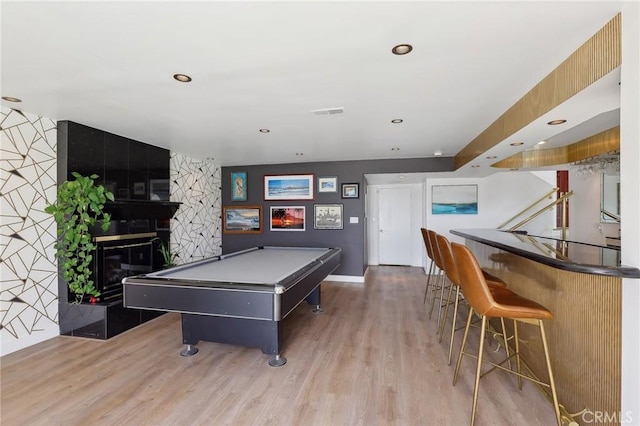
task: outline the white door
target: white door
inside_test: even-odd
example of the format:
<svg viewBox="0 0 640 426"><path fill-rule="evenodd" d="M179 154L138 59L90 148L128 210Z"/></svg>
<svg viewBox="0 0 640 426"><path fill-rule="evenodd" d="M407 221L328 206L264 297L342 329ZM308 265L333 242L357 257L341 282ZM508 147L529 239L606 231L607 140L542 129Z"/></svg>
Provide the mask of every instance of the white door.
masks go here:
<svg viewBox="0 0 640 426"><path fill-rule="evenodd" d="M378 218L379 230L378 234L379 244L379 264L396 265L411 265L411 190L408 188L380 188L378 191Z"/></svg>

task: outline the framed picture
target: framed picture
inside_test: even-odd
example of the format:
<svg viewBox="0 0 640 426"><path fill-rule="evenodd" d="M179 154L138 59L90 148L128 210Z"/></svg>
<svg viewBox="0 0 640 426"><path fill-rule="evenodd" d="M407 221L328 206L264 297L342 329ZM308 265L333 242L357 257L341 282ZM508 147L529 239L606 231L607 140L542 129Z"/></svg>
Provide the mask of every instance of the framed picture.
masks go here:
<svg viewBox="0 0 640 426"><path fill-rule="evenodd" d="M442 215L447 214L456 215L467 214L478 214L478 185L434 185L432 188L432 215Z"/></svg>
<svg viewBox="0 0 640 426"><path fill-rule="evenodd" d="M264 175L264 200L313 200L314 196L314 174L300 174L298 175Z"/></svg>
<svg viewBox="0 0 640 426"><path fill-rule="evenodd" d="M243 171L239 172L231 172L231 201L247 201L247 173Z"/></svg>
<svg viewBox="0 0 640 426"><path fill-rule="evenodd" d="M342 184L342 198L359 198L359 184L357 183L344 183L346 184Z"/></svg>
<svg viewBox="0 0 640 426"><path fill-rule="evenodd" d="M343 229L343 204L314 204L314 229Z"/></svg>
<svg viewBox="0 0 640 426"><path fill-rule="evenodd" d="M145 195L145 182L135 182L133 185L133 194L136 195Z"/></svg>
<svg viewBox="0 0 640 426"><path fill-rule="evenodd" d="M223 233L230 234L254 234L263 232L262 210L262 206L258 205L252 205L248 206L223 206Z"/></svg>
<svg viewBox="0 0 640 426"><path fill-rule="evenodd" d="M338 177L319 177L318 180L318 190L317 188L318 193L337 193L337 183Z"/></svg>
<svg viewBox="0 0 640 426"><path fill-rule="evenodd" d="M270 209L270 231L305 231L305 206L272 206Z"/></svg>

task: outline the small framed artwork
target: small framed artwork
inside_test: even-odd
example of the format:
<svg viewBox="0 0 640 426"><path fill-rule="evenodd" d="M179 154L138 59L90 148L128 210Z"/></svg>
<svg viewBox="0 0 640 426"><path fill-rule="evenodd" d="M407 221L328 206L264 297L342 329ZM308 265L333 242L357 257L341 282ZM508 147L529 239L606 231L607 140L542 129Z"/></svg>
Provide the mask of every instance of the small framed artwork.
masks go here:
<svg viewBox="0 0 640 426"><path fill-rule="evenodd" d="M231 201L247 201L247 173L243 171L239 172L231 172Z"/></svg>
<svg viewBox="0 0 640 426"><path fill-rule="evenodd" d="M263 232L262 210L262 206L258 205L253 205L249 206L223 206L223 233L230 234L254 234Z"/></svg>
<svg viewBox="0 0 640 426"><path fill-rule="evenodd" d="M145 182L135 182L133 185L133 194L136 195L145 195Z"/></svg>
<svg viewBox="0 0 640 426"><path fill-rule="evenodd" d="M314 204L314 229L343 229L343 204Z"/></svg>
<svg viewBox="0 0 640 426"><path fill-rule="evenodd" d="M272 206L270 209L270 231L305 231L305 206Z"/></svg>
<svg viewBox="0 0 640 426"><path fill-rule="evenodd" d="M346 184L342 184L342 198L359 198L359 184L357 183L344 183Z"/></svg>
<svg viewBox="0 0 640 426"><path fill-rule="evenodd" d="M466 215L478 213L478 185L434 185L432 188L432 215Z"/></svg>
<svg viewBox="0 0 640 426"><path fill-rule="evenodd" d="M337 193L337 183L338 177L318 177L318 193Z"/></svg>
<svg viewBox="0 0 640 426"><path fill-rule="evenodd" d="M300 174L298 175L264 175L264 200L313 200L314 196L314 174Z"/></svg>

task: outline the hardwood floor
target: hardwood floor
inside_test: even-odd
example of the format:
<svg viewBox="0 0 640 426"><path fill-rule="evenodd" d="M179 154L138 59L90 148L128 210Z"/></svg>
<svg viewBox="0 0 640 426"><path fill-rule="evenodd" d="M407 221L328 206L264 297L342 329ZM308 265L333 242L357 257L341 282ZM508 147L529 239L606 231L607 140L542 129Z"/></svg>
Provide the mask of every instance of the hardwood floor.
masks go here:
<svg viewBox="0 0 640 426"><path fill-rule="evenodd" d="M437 342L435 317L429 321L422 299L426 277L421 268L383 266L370 268L365 284L326 282L322 288L324 314L313 314L307 304L301 304L285 321L284 354L289 361L281 368L268 367L268 356L255 349L205 342L199 343L200 353L184 359L178 355L182 347L179 314L168 314L107 341L100 341L60 336L1 358L1 392L0 421L2 425L298 425L463 425L469 423L474 373L473 361L463 363L457 386L452 386L453 366L447 366L448 339ZM496 370L482 379L476 425L552 425L555 420L552 407L529 382L520 392L513 377Z"/></svg>

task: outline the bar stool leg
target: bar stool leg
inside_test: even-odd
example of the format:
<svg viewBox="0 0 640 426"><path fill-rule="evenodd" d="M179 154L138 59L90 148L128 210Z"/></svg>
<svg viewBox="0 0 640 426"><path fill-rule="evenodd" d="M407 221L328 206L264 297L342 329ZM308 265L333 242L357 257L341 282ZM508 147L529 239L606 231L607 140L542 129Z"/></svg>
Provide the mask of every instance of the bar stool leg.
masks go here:
<svg viewBox="0 0 640 426"><path fill-rule="evenodd" d="M503 317L500 318L502 329L502 335L505 348L506 358L507 358L507 362L509 369L512 369L508 344L508 340L507 338L506 331L505 322ZM521 380L520 376L519 379Z"/></svg>
<svg viewBox="0 0 640 426"><path fill-rule="evenodd" d="M514 319L514 336L515 342L516 358L518 378L518 388L521 390L523 386L522 378L520 353L519 347L518 326L518 321Z"/></svg>
<svg viewBox="0 0 640 426"><path fill-rule="evenodd" d="M478 396L479 384L481 373L482 362L483 354L483 350L486 327L487 318L484 314L482 317L481 330L480 341L477 359L477 364L473 398L471 420L470 424L473 425L475 421L475 417L477 405Z"/></svg>
<svg viewBox="0 0 640 426"><path fill-rule="evenodd" d="M460 286L456 286L456 296L454 304L454 311L453 315L451 331L448 358L448 365L451 365L451 358L456 328L456 323L458 308L459 300Z"/></svg>
<svg viewBox="0 0 640 426"><path fill-rule="evenodd" d="M470 326L474 313L473 307L469 307L469 313L464 332L460 350L457 361L453 379L453 386L457 385L456 384L459 371L466 344Z"/></svg>
<svg viewBox="0 0 640 426"><path fill-rule="evenodd" d="M554 408L557 420L558 426L562 425L558 399L556 389L555 382L552 369L547 341L543 321L539 319L538 323L540 330L547 366L549 378L549 384L551 389Z"/></svg>
<svg viewBox="0 0 640 426"><path fill-rule="evenodd" d="M437 292L441 287L440 281L441 282L444 275L443 276L442 270L440 270L437 275L436 280L433 286L432 291L431 304L429 312L429 319L431 319L435 303L437 296L438 295L434 292Z"/></svg>
<svg viewBox="0 0 640 426"><path fill-rule="evenodd" d="M439 327L441 318L444 299L445 286L447 282L447 277L443 270L443 277L441 281L440 301L439 306L437 320L437 327L438 325ZM448 287L451 288L450 284Z"/></svg>
<svg viewBox="0 0 640 426"><path fill-rule="evenodd" d="M442 340L442 338L444 331L446 320L448 316L448 312L451 301L451 296L453 289L453 285L454 284L450 283L449 288L444 314L440 323L439 324L439 328L438 332L439 336L438 342L440 343ZM454 320L455 322L455 318L454 316Z"/></svg>
<svg viewBox="0 0 640 426"><path fill-rule="evenodd" d="M431 276L434 271L433 272L434 266L434 262L430 260L430 265L424 294L423 303L424 304L426 304L428 291L429 291Z"/></svg>

